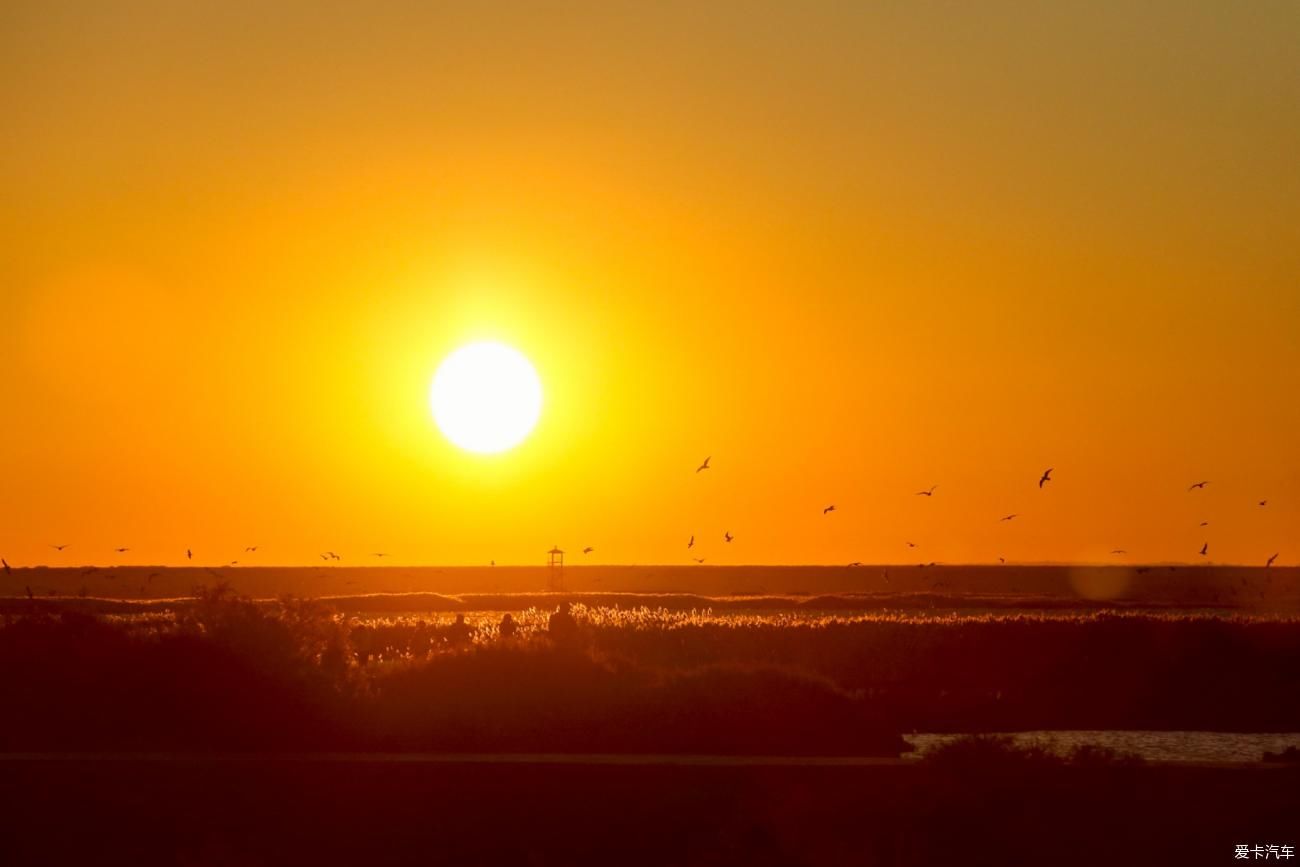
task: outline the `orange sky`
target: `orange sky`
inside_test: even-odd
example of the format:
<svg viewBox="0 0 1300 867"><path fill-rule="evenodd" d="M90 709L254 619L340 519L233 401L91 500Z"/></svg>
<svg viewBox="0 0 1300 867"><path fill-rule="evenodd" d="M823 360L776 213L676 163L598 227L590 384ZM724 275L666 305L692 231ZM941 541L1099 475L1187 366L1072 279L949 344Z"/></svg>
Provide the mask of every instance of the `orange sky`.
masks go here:
<svg viewBox="0 0 1300 867"><path fill-rule="evenodd" d="M10 563L180 562L189 546L203 562L226 562L256 543L259 563L308 563L327 548L357 559L385 550L395 563L537 563L551 545L596 547L601 563L685 562L691 533L711 563L1107 560L1118 546L1133 560L1194 560L1203 541L1218 562L1300 562L1300 9L1294 2L1094 4L496 3L435 10L425 3L44 3L17 1L0 8L0 319L6 326L0 377L0 551ZM431 422L426 395L437 362L456 346L485 337L515 345L535 362L546 390L541 423L527 443L495 458L469 455L447 444ZM1035 480L1050 465L1056 480L1040 493Z"/></svg>

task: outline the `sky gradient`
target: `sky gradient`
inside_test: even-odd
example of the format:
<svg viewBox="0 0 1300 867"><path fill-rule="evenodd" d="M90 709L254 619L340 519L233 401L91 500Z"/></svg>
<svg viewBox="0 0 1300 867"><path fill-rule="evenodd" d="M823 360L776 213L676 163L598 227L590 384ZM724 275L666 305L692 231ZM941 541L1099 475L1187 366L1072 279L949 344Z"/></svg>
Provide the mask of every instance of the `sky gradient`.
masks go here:
<svg viewBox="0 0 1300 867"><path fill-rule="evenodd" d="M260 564L308 563L327 548L358 559L382 550L397 564L540 563L554 542L611 563L685 563L687 537L714 563L1081 561L1195 561L1204 542L1214 562L1300 562L1300 3L1182 2L1140 4L489 3L437 9L426 3L19 3L0 8L0 318L7 332L0 376L0 551L10 563L182 563L187 547L205 562L225 562L258 544ZM488 338L515 346L534 362L546 391L540 425L522 446L499 456L470 455L445 442L430 417L427 391L438 362L459 345Z"/></svg>

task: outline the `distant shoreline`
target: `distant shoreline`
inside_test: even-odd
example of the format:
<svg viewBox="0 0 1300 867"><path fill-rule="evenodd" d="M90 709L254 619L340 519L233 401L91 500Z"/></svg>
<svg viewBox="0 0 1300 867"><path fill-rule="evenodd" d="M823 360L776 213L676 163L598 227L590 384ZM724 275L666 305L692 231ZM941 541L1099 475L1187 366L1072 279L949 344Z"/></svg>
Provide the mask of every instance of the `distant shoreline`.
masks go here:
<svg viewBox="0 0 1300 867"><path fill-rule="evenodd" d="M608 604L658 604L690 607L744 599L749 607L822 606L832 609L899 607L1079 608L1204 608L1268 612L1300 612L1300 566L1121 566L999 565L963 566L942 564L901 566L567 566L554 589L546 566L401 567L384 565L181 567L131 566L103 567L18 567L0 575L0 602L7 610L31 596L40 600L71 599L127 600L133 603L166 602L191 598L198 587L228 584L236 594L257 599L289 597L352 601L374 611L374 597L387 596L404 608L425 604L414 596L423 594L434 609L468 610L465 597L530 595L554 605L554 591L598 597L624 594ZM682 598L633 600L625 594Z"/></svg>
<svg viewBox="0 0 1300 867"><path fill-rule="evenodd" d="M94 752L12 753L0 752L0 764L41 763L198 764L358 764L468 765L558 765L592 767L641 766L687 767L750 767L925 768L917 758L898 758L871 756L654 754L632 753L471 753L304 752L296 753L264 752ZM1144 763L1152 768L1227 769L1285 771L1289 766L1280 763L1251 762L1149 760Z"/></svg>

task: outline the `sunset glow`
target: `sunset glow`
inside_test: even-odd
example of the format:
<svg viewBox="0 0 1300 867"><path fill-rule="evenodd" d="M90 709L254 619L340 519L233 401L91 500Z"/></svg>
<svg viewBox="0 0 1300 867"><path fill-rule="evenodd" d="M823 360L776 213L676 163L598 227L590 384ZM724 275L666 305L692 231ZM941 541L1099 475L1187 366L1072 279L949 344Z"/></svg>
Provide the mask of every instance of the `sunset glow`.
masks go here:
<svg viewBox="0 0 1300 867"><path fill-rule="evenodd" d="M525 0L322 2L315 0L3 0L0 4L0 640L0 850L10 865L193 864L719 865L1187 865L1296 856L1300 756L1300 0L1182 0L953 3L949 0Z"/></svg>
<svg viewBox="0 0 1300 867"><path fill-rule="evenodd" d="M1252 563L1300 560L1284 535L1300 524L1300 258L1300 87L1294 7L1199 4L1001 8L759 3L720 8L589 4L573 19L524 4L508 14L399 1L370 11L290 2L279 9L125 3L86 7L76 24L36 3L4 16L3 95L9 144L0 153L0 315L9 334L0 385L9 419L0 429L0 544L11 563L114 562L113 547L129 547L132 562L180 564L187 546L234 560L243 539L264 540L258 563L310 563L322 545L387 551L400 564L539 563L547 548L596 545L605 563L686 563L685 536L738 539L697 554L713 563L1040 562L1174 561ZM432 374L457 347L484 340L521 348L544 379L545 411L524 445L481 459L488 437L459 448L430 423Z"/></svg>

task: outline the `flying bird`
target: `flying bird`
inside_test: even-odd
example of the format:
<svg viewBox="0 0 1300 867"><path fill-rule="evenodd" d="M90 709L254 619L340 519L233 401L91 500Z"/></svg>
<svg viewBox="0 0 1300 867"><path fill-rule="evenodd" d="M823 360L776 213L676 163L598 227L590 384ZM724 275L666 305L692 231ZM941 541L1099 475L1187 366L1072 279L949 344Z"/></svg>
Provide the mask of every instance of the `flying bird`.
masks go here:
<svg viewBox="0 0 1300 867"><path fill-rule="evenodd" d="M1005 558L999 555L998 560L1000 564L1005 564Z"/></svg>
<svg viewBox="0 0 1300 867"><path fill-rule="evenodd" d="M126 553L131 549L124 547L120 547L113 550L117 553Z"/></svg>
<svg viewBox="0 0 1300 867"><path fill-rule="evenodd" d="M1262 507L1266 506L1269 500L1265 499L1260 501L1259 501L1258 505Z"/></svg>
<svg viewBox="0 0 1300 867"><path fill-rule="evenodd" d="M1203 521L1201 522L1200 522L1199 526L1202 527L1208 526L1209 522L1207 521Z"/></svg>
<svg viewBox="0 0 1300 867"><path fill-rule="evenodd" d="M1128 553L1123 549L1114 549L1109 553L1116 555L1120 555Z"/></svg>
<svg viewBox="0 0 1300 867"><path fill-rule="evenodd" d="M688 549L692 548L695 542L695 539L693 535L689 538L688 545L687 544Z"/></svg>
<svg viewBox="0 0 1300 867"><path fill-rule="evenodd" d="M916 492L916 494L914 495L931 497L934 491L937 487L937 485L932 485L929 489Z"/></svg>
<svg viewBox="0 0 1300 867"><path fill-rule="evenodd" d="M1041 489L1045 483L1051 480L1051 474L1054 468L1049 468L1044 471L1038 482L1038 485Z"/></svg>
<svg viewBox="0 0 1300 867"><path fill-rule="evenodd" d="M192 558L192 550L187 548L186 552L187 560Z"/></svg>
<svg viewBox="0 0 1300 867"><path fill-rule="evenodd" d="M387 552L376 552L371 555L377 558L382 558L387 556Z"/></svg>
<svg viewBox="0 0 1300 867"><path fill-rule="evenodd" d="M1275 553L1271 556L1270 556L1266 562L1266 569L1272 565L1279 555L1278 553Z"/></svg>
<svg viewBox="0 0 1300 867"><path fill-rule="evenodd" d="M322 560L326 560L326 561L330 559L328 555L326 553L322 553L318 556L320 556Z"/></svg>
<svg viewBox="0 0 1300 867"><path fill-rule="evenodd" d="M246 553L252 552L256 552L259 548L256 546L249 546L244 549Z"/></svg>
<svg viewBox="0 0 1300 867"><path fill-rule="evenodd" d="M594 547L588 546L583 549L582 552L584 555L592 552L595 550Z"/></svg>
<svg viewBox="0 0 1300 867"><path fill-rule="evenodd" d="M848 567L858 567L864 565L859 561L854 561L847 564Z"/></svg>
<svg viewBox="0 0 1300 867"><path fill-rule="evenodd" d="M1206 556L1208 549L1208 542L1203 544L1203 545L1199 552L1200 556Z"/></svg>
<svg viewBox="0 0 1300 867"><path fill-rule="evenodd" d="M727 530L724 534L724 540L729 543L735 538Z"/></svg>
<svg viewBox="0 0 1300 867"><path fill-rule="evenodd" d="M1014 513L1008 515L1001 518L1000 521L1005 522L1010 521L1017 517L1018 515Z"/></svg>
<svg viewBox="0 0 1300 867"><path fill-rule="evenodd" d="M1188 491L1196 489L1203 489L1210 483L1207 481L1200 481L1189 486Z"/></svg>
<svg viewBox="0 0 1300 867"><path fill-rule="evenodd" d="M697 473L710 468L710 464L711 456L705 458L703 462L696 470Z"/></svg>
<svg viewBox="0 0 1300 867"><path fill-rule="evenodd" d="M912 548L916 548L917 546L916 544L910 541L906 542L907 547Z"/></svg>
<svg viewBox="0 0 1300 867"><path fill-rule="evenodd" d="M705 558L692 558L697 564L701 564L705 562Z"/></svg>
<svg viewBox="0 0 1300 867"><path fill-rule="evenodd" d="M829 505L822 510L822 514L824 515L828 513L836 510L835 505L831 504L833 505Z"/></svg>
<svg viewBox="0 0 1300 867"><path fill-rule="evenodd" d="M56 550L61 552L69 546L69 544L62 544L60 545L50 545L50 547Z"/></svg>

